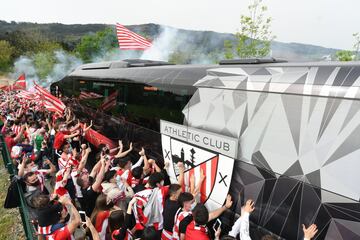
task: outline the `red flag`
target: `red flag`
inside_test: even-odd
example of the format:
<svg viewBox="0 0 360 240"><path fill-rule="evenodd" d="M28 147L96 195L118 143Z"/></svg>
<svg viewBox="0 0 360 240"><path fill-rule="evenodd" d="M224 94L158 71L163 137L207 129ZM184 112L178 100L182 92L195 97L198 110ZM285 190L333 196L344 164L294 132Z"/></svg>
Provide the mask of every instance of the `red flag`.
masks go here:
<svg viewBox="0 0 360 240"><path fill-rule="evenodd" d="M118 95L118 91L115 91L106 98L105 98L103 103L102 104L100 108L105 111L109 110L115 106L116 106L116 100Z"/></svg>
<svg viewBox="0 0 360 240"><path fill-rule="evenodd" d="M50 111L62 113L66 107L66 106L61 100L54 96L52 94L42 87L38 85L34 82L34 87L36 91L36 93L40 98L43 102L43 105Z"/></svg>
<svg viewBox="0 0 360 240"><path fill-rule="evenodd" d="M79 99L83 99L81 100L88 99L94 99L103 97L102 95L92 92L81 91L79 97Z"/></svg>
<svg viewBox="0 0 360 240"><path fill-rule="evenodd" d="M25 74L22 74L22 76L21 74L12 86L12 90L26 90L26 83Z"/></svg>
<svg viewBox="0 0 360 240"><path fill-rule="evenodd" d="M93 129L89 129L86 133L85 135L85 139L96 147L97 147L101 144L108 144L110 148L115 148L116 146L115 142L94 130Z"/></svg>
<svg viewBox="0 0 360 240"><path fill-rule="evenodd" d="M22 99L31 100L40 99L38 95L25 90L21 90L20 92L15 95L15 97L19 98L17 99Z"/></svg>
<svg viewBox="0 0 360 240"><path fill-rule="evenodd" d="M10 91L10 89L11 91L10 86L2 86L0 89L4 91Z"/></svg>
<svg viewBox="0 0 360 240"><path fill-rule="evenodd" d="M151 47L152 43L143 37L133 32L126 28L122 25L118 23L116 25L117 35L119 46L120 49L127 50L145 50Z"/></svg>

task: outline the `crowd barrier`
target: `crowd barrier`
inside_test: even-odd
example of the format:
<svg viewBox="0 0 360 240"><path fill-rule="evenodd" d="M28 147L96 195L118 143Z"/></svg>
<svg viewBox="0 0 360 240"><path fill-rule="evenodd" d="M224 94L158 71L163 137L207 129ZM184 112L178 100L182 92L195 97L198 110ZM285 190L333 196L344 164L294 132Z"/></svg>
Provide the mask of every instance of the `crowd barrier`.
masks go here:
<svg viewBox="0 0 360 240"><path fill-rule="evenodd" d="M32 240L37 239L35 232L34 226L31 222L29 216L29 214L25 200L23 190L19 183L16 183L16 186L19 193L20 199L20 206L18 207L22 222L26 239L28 240ZM4 138L1 134L0 137L0 149L2 156L4 164L8 172L10 177L9 179L11 180L17 174L17 170L12 161L9 152L5 143ZM7 189L3 189L3 191L7 191Z"/></svg>

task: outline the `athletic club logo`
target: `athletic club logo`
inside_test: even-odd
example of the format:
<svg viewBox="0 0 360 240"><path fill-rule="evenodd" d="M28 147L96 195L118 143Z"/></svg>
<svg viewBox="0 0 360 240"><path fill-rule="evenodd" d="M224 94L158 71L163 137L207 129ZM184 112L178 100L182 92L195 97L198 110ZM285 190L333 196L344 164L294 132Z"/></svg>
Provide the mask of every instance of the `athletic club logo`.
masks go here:
<svg viewBox="0 0 360 240"><path fill-rule="evenodd" d="M229 190L233 167L234 159L218 152L201 147L195 144L190 143L162 133L162 144L164 160L169 163L168 173L173 183L179 179L179 171L178 164L181 163L184 167L184 175L185 191L195 190L194 188L199 190L198 198L198 202L204 203L209 209L215 209L222 205L223 205ZM185 131L189 131L188 127Z"/></svg>

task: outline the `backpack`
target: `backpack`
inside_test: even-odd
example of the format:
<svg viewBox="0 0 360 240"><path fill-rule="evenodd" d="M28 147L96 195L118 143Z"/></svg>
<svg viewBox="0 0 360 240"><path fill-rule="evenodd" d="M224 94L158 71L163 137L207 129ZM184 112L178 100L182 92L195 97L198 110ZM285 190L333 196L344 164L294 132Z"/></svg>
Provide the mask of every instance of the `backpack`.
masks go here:
<svg viewBox="0 0 360 240"><path fill-rule="evenodd" d="M23 191L25 191L25 184L23 180L18 176L14 176L11 180L10 185L9 185L6 197L4 204L4 208L7 209L15 208L20 207L20 197L19 193L18 186L22 188Z"/></svg>

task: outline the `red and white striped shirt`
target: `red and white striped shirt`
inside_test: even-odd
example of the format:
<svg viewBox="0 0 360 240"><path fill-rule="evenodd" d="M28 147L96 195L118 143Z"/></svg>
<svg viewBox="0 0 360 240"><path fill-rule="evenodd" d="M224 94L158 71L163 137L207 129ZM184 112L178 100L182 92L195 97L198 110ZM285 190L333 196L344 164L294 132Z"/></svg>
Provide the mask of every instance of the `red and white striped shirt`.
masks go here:
<svg viewBox="0 0 360 240"><path fill-rule="evenodd" d="M175 240L179 240L180 238L180 231L179 226L180 228L180 223L183 219L192 214L192 212L183 211L183 209L181 208L179 208L175 215L174 219L174 223L172 239Z"/></svg>

